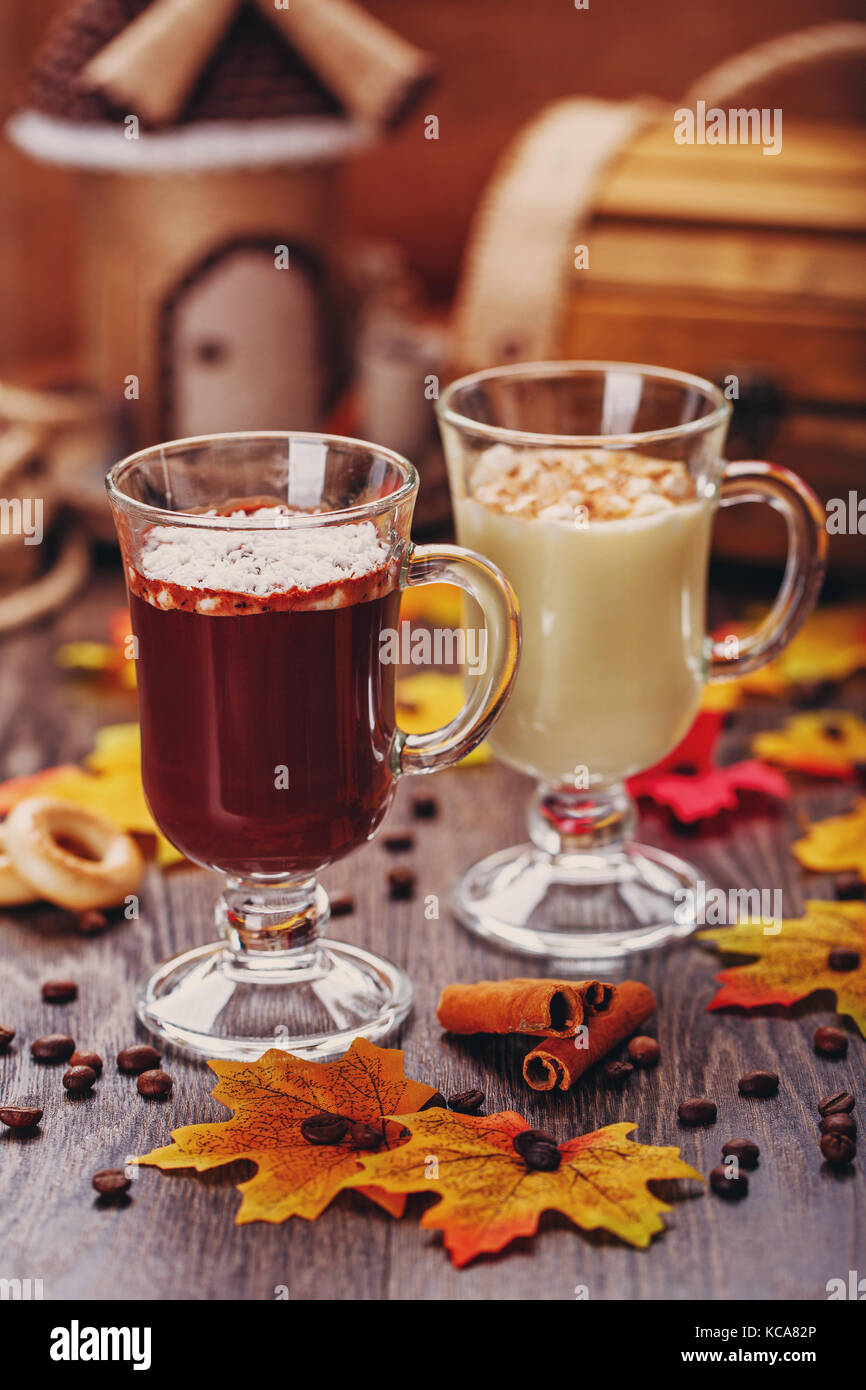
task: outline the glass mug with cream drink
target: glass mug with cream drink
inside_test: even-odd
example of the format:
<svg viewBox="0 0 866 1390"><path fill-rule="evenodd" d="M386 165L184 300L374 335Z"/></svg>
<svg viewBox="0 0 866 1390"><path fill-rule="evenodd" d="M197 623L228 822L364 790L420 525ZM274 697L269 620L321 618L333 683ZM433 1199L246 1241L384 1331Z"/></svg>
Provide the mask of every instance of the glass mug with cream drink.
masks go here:
<svg viewBox="0 0 866 1390"><path fill-rule="evenodd" d="M695 929L680 910L696 880L692 867L670 854L631 841L636 815L622 782L671 753L698 713L705 681L736 677L770 660L790 639L812 607L822 580L826 542L822 510L812 491L794 474L765 463L724 464L723 453L731 406L713 384L678 372L617 363L540 363L492 369L451 383L438 402L459 541L491 558L514 584L523 617L523 653L513 695L490 741L498 758L539 780L529 813L530 843L492 855L466 872L454 891L457 917L481 934L530 953L602 960L661 943ZM706 586L715 507L757 500L769 502L788 522L789 548L785 577L771 614L734 654L705 635Z"/></svg>

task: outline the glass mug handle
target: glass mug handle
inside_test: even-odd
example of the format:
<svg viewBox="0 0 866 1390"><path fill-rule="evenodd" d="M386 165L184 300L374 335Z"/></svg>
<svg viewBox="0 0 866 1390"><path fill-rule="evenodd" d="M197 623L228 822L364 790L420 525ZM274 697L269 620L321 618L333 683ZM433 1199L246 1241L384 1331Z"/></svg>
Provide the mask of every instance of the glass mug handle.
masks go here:
<svg viewBox="0 0 866 1390"><path fill-rule="evenodd" d="M486 640L484 671L473 682L467 701L459 713L446 725L424 734L408 734L398 730L397 769L398 775L436 771L456 764L484 739L498 716L509 694L517 672L520 648L520 623L518 603L513 589L499 569L472 551L445 544L415 546L410 550L404 575L406 587L436 583L455 585L476 600L484 613Z"/></svg>
<svg viewBox="0 0 866 1390"><path fill-rule="evenodd" d="M721 488L720 506L725 507L748 502L766 502L784 516L788 533L788 547L784 574L780 588L770 612L751 634L739 641L734 654L727 650L725 641L712 641L707 680L716 681L739 677L773 660L788 643L811 612L822 584L826 565L827 541L824 510L816 494L802 479L788 469L767 462L732 462L726 465Z"/></svg>

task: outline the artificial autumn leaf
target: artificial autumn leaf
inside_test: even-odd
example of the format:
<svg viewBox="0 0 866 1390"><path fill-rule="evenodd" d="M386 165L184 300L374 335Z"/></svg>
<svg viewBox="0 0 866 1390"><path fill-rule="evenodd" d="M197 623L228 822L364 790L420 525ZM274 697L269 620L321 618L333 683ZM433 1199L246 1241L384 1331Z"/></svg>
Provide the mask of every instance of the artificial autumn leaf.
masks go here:
<svg viewBox="0 0 866 1390"><path fill-rule="evenodd" d="M852 712L823 710L798 714L788 719L781 730L765 731L753 736L752 747L758 755L789 768L819 776L849 779L854 776L857 765L866 763L866 723Z"/></svg>
<svg viewBox="0 0 866 1390"><path fill-rule="evenodd" d="M725 953L758 957L752 964L736 966L721 972L717 977L722 986L708 1006L711 1011L732 1006L750 1008L772 1005L789 1006L820 990L835 993L837 1012L850 1015L862 1033L866 1033L866 905L813 900L806 903L806 914L803 918L783 920L775 933L758 920L744 920L731 927L699 932L698 939L713 942ZM829 969L828 952L837 947L852 949L860 954L861 963L857 970L842 972Z"/></svg>
<svg viewBox="0 0 866 1390"><path fill-rule="evenodd" d="M7 812L24 797L36 794L53 796L92 810L126 832L154 837L156 863L165 866L182 861L183 857L158 830L146 802L141 781L139 725L134 722L107 726L97 731L95 749L85 760L87 771L70 764L44 770L32 777L14 779L0 785L0 811Z"/></svg>
<svg viewBox="0 0 866 1390"><path fill-rule="evenodd" d="M530 1125L513 1111L485 1117L469 1116L437 1108L415 1114L397 1117L410 1132L410 1140L396 1149L362 1157L363 1171L349 1186L372 1182L389 1192L436 1194L441 1200L422 1215L421 1226L441 1230L454 1264L461 1267L480 1254L499 1251L517 1237L534 1235L543 1211L557 1209L585 1231L602 1228L643 1249L663 1226L659 1213L671 1209L646 1189L648 1181L702 1177L679 1158L679 1149L639 1145L625 1138L635 1127L634 1123L618 1123L560 1144L561 1165L554 1173L530 1169L514 1149L513 1138Z"/></svg>
<svg viewBox="0 0 866 1390"><path fill-rule="evenodd" d="M866 882L866 799L859 799L848 813L828 818L811 825L806 836L794 843L792 849L799 862L807 869L821 873L834 873L855 870Z"/></svg>
<svg viewBox="0 0 866 1390"><path fill-rule="evenodd" d="M55 660L61 668L85 676L109 680L127 690L134 690L136 686L135 662L129 658L127 643L132 631L128 608L115 609L109 614L107 625L110 639L109 643L89 640L69 642L61 645L55 653Z"/></svg>
<svg viewBox="0 0 866 1390"><path fill-rule="evenodd" d="M385 1151L401 1142L403 1122L385 1117L419 1108L436 1093L434 1087L407 1079L403 1069L403 1051L379 1048L360 1036L340 1061L319 1064L273 1048L255 1062L208 1061L219 1081L212 1095L235 1112L230 1121L187 1126L172 1132L174 1143L136 1159L136 1163L167 1169L193 1168L200 1172L246 1158L258 1166L254 1178L238 1186L244 1197L236 1217L237 1225L256 1221L281 1222L295 1215L314 1221L342 1189L360 1172L359 1150L347 1139L338 1144L310 1144L300 1133L303 1119L324 1114L339 1114L383 1129ZM393 1215L401 1216L406 1201L363 1184L364 1192Z"/></svg>
<svg viewBox="0 0 866 1390"><path fill-rule="evenodd" d="M714 755L724 720L723 709L702 709L681 743L662 761L628 780L628 789L633 797L648 797L657 804L670 808L679 821L689 823L711 817L724 810L735 810L739 803L739 793L749 791L785 800L791 793L783 775L755 759L722 766L715 765Z"/></svg>
<svg viewBox="0 0 866 1390"><path fill-rule="evenodd" d="M466 689L462 676L429 671L409 676L397 676L396 711L399 725L407 733L424 733L445 725L459 713L466 701ZM492 756L486 744L481 744L463 759L458 766L487 763Z"/></svg>
<svg viewBox="0 0 866 1390"><path fill-rule="evenodd" d="M775 660L731 683L741 691L774 696L784 695L792 686L830 681L842 681L866 665L866 606L860 605L823 606L814 612L801 630ZM766 613L757 609L748 624L728 624L714 634L719 641L727 636L744 637Z"/></svg>

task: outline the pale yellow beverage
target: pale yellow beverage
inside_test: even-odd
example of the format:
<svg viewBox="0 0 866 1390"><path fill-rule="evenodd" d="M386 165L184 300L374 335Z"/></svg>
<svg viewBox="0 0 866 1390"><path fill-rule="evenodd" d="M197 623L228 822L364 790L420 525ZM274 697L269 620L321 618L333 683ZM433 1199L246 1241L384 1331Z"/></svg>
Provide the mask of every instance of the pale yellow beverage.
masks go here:
<svg viewBox="0 0 866 1390"><path fill-rule="evenodd" d="M652 765L672 750L688 729L698 709L705 677L705 601L713 500L699 495L684 465L624 451L563 449L522 451L499 445L484 451L469 469L469 493L454 499L459 542L496 562L516 588L523 619L523 653L514 692L489 741L499 758L552 784L589 785L617 780Z"/></svg>

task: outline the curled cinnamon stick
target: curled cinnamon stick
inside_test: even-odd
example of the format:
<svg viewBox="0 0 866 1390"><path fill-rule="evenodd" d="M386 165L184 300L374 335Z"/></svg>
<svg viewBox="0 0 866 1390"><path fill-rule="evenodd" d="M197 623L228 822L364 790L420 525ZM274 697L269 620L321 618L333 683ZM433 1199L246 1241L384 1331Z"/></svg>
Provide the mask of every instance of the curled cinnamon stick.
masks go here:
<svg viewBox="0 0 866 1390"><path fill-rule="evenodd" d="M440 998L437 1016L443 1028L455 1034L489 1033L501 1034L512 1033L544 1034L554 1038L572 1038L587 1017L593 1017L610 1008L616 989L611 985L593 980L574 982L544 979L513 979L446 986Z"/></svg>
<svg viewBox="0 0 866 1390"><path fill-rule="evenodd" d="M624 981L616 987L610 1006L606 1011L587 1019L586 1033L576 1040L586 1045L576 1047L574 1037L559 1035L542 1039L524 1059L523 1070L524 1080L535 1090L547 1091L557 1087L567 1091L596 1062L627 1037L655 1011L656 1003L653 993L646 985L635 981Z"/></svg>

